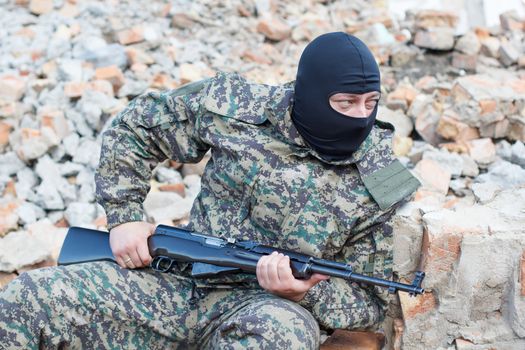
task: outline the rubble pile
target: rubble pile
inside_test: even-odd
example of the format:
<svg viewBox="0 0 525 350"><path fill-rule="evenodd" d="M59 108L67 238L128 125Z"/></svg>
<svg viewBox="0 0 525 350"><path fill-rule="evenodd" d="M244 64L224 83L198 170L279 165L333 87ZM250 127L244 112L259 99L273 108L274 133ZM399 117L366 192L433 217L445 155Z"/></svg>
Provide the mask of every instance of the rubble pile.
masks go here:
<svg viewBox="0 0 525 350"><path fill-rule="evenodd" d="M501 14L499 27L477 28L457 34L458 17L453 13L435 10L408 11L403 20L390 15L384 1L361 1L195 0L152 1L0 0L0 114L0 287L26 270L54 264L68 226L81 226L105 229L105 211L95 202L94 172L97 167L103 130L131 99L149 90L170 89L214 75L216 71L234 71L257 83L278 84L293 80L301 51L310 40L327 31L343 31L356 35L369 45L381 66L383 92L378 118L396 125L394 153L424 184L396 216L395 267L400 280L410 280L416 268L427 272L425 284L428 293L416 298L399 295L400 306L394 303L385 325L390 349L516 349L525 347L525 110L525 21L514 10ZM150 192L144 204L149 221L174 225L185 223L200 186L200 178L207 159L195 165L166 161L155 170Z"/></svg>

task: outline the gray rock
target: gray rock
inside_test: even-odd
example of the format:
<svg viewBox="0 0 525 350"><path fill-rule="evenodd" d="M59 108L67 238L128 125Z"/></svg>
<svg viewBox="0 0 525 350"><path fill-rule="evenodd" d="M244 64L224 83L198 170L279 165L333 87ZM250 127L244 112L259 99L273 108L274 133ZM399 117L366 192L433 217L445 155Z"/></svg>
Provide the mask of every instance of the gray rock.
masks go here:
<svg viewBox="0 0 525 350"><path fill-rule="evenodd" d="M102 114L102 109L100 105L92 98L91 98L94 92L87 91L83 96L79 102L78 101L77 107L79 111L82 115L90 128L94 130L99 130L100 125L100 121Z"/></svg>
<svg viewBox="0 0 525 350"><path fill-rule="evenodd" d="M173 184L182 182L183 181L182 176L177 170L171 168L161 167L163 166L159 167L155 170L155 175L158 181L162 183L169 183Z"/></svg>
<svg viewBox="0 0 525 350"><path fill-rule="evenodd" d="M103 113L109 113L116 107L119 102L116 100L101 92L92 90L87 90L77 104L77 109L83 116L87 122L88 125L94 130L98 131L102 128L101 121L101 117Z"/></svg>
<svg viewBox="0 0 525 350"><path fill-rule="evenodd" d="M0 154L0 175L10 176L25 168L26 166L24 162L18 157L16 153L11 151L4 154Z"/></svg>
<svg viewBox="0 0 525 350"><path fill-rule="evenodd" d="M502 190L501 186L495 183L486 182L484 183L475 183L471 185L472 190L476 198L479 203L484 204L489 202Z"/></svg>
<svg viewBox="0 0 525 350"><path fill-rule="evenodd" d="M423 228L421 224L421 212L418 206L421 203L408 202L397 210L393 221L394 233L394 269L401 276L407 276L417 269L423 235Z"/></svg>
<svg viewBox="0 0 525 350"><path fill-rule="evenodd" d="M80 164L73 162L69 161L59 165L60 173L63 176L67 177L75 175L76 175L85 167L81 164Z"/></svg>
<svg viewBox="0 0 525 350"><path fill-rule="evenodd" d="M463 176L473 177L477 177L479 174L479 168L477 164L469 155L465 154L460 155L463 160L463 168L461 174Z"/></svg>
<svg viewBox="0 0 525 350"><path fill-rule="evenodd" d="M98 36L88 35L79 37L73 47L73 57L82 60L92 62L97 68L100 67L115 65L122 69L126 68L128 62L124 47L118 44L112 44L108 45L105 40Z"/></svg>
<svg viewBox="0 0 525 350"><path fill-rule="evenodd" d="M523 168L525 168L525 145L520 141L516 141L511 147L511 157L510 161L515 164L519 165Z"/></svg>
<svg viewBox="0 0 525 350"><path fill-rule="evenodd" d="M78 201L89 203L95 202L95 186L94 182L90 182L92 183L85 183L80 186L79 192Z"/></svg>
<svg viewBox="0 0 525 350"><path fill-rule="evenodd" d="M494 163L490 166L487 173L479 175L476 179L477 182L484 182L493 183L498 185L505 189L517 187L525 185L525 170L519 166L503 160Z"/></svg>
<svg viewBox="0 0 525 350"><path fill-rule="evenodd" d="M444 169L450 172L453 177L459 177L462 173L464 167L464 163L463 159L459 154L455 153L449 153L446 149L429 151L424 152L422 159L430 159L436 162Z"/></svg>
<svg viewBox="0 0 525 350"><path fill-rule="evenodd" d="M97 167L100 155L101 145L97 142L87 138L83 138L80 142L77 152L73 158L73 162L90 166L93 170Z"/></svg>
<svg viewBox="0 0 525 350"><path fill-rule="evenodd" d="M34 194L33 189L38 183L38 178L34 171L27 167L26 167L16 172L17 180L15 184L15 188L17 195L18 199L25 199L34 198Z"/></svg>
<svg viewBox="0 0 525 350"><path fill-rule="evenodd" d="M83 74L82 61L73 59L58 59L58 78L63 81L83 81Z"/></svg>
<svg viewBox="0 0 525 350"><path fill-rule="evenodd" d="M392 110L386 107L379 106L378 115L377 119L379 120L388 122L394 125L395 129L395 134L402 137L406 137L411 134L414 126L412 120L407 116L400 110Z"/></svg>
<svg viewBox="0 0 525 350"><path fill-rule="evenodd" d="M496 155L505 160L510 161L511 161L512 157L512 146L508 141L504 140L501 141L497 143L496 144Z"/></svg>
<svg viewBox="0 0 525 350"><path fill-rule="evenodd" d="M69 120L72 121L78 134L82 136L92 137L94 135L94 131L88 124L86 120L82 114L77 111L73 109L70 109L66 111L66 115Z"/></svg>
<svg viewBox="0 0 525 350"><path fill-rule="evenodd" d="M47 210L61 210L65 208L64 203L62 198L55 183L55 181L51 180L44 180L36 189L36 204L43 208Z"/></svg>
<svg viewBox="0 0 525 350"><path fill-rule="evenodd" d="M456 178L458 179L451 180L449 184L449 188L452 190L455 195L459 197L463 197L469 194L471 191L469 190L467 182L465 178Z"/></svg>
<svg viewBox="0 0 525 350"><path fill-rule="evenodd" d="M455 49L465 54L470 55L477 55L481 47L481 44L476 34L470 31L458 39L455 46Z"/></svg>
<svg viewBox="0 0 525 350"><path fill-rule="evenodd" d="M414 141L413 145L410 151L407 156L412 164L416 164L423 158L423 154L427 152L433 151L437 151L437 149L427 142L421 141L415 140L417 141Z"/></svg>
<svg viewBox="0 0 525 350"><path fill-rule="evenodd" d="M200 192L201 188L201 178L200 176L195 174L191 174L184 177L183 181L186 187L186 196L185 198L191 199L191 203L195 199Z"/></svg>
<svg viewBox="0 0 525 350"><path fill-rule="evenodd" d="M506 66L510 66L514 64L518 61L520 54L518 50L514 46L509 43L502 43L499 49L499 58L503 65Z"/></svg>
<svg viewBox="0 0 525 350"><path fill-rule="evenodd" d="M66 154L73 157L76 153L76 151L78 147L80 139L80 136L75 132L74 132L65 137L62 141L65 151Z"/></svg>
<svg viewBox="0 0 525 350"><path fill-rule="evenodd" d="M150 85L146 82L142 81L138 81L127 79L124 85L120 88L118 93L118 97L122 98L123 97L133 98L143 93L149 86Z"/></svg>
<svg viewBox="0 0 525 350"><path fill-rule="evenodd" d="M41 240L31 235L25 231L15 231L17 232L12 232L0 239L0 272L13 272L24 266L31 265L44 261L51 258L51 252L47 248L47 244Z"/></svg>
<svg viewBox="0 0 525 350"><path fill-rule="evenodd" d="M53 211L48 211L47 216L47 221L48 219L51 223L56 224L56 223L64 218L64 211L62 210L55 210Z"/></svg>
<svg viewBox="0 0 525 350"><path fill-rule="evenodd" d="M150 192L147 196L144 202L144 208L148 217L152 218L156 222L168 220L180 220L188 217L194 200L187 197L184 198L173 192Z"/></svg>
<svg viewBox="0 0 525 350"><path fill-rule="evenodd" d="M439 27L435 27L425 31L421 30L416 33L414 40L414 44L420 47L430 49L437 50L441 50L445 51L450 50L454 47L454 32L451 28Z"/></svg>
<svg viewBox="0 0 525 350"><path fill-rule="evenodd" d="M0 193L3 193L5 189L7 184L11 181L11 178L9 176L5 175L0 175Z"/></svg>
<svg viewBox="0 0 525 350"><path fill-rule="evenodd" d="M25 202L17 208L17 213L19 217L19 220L22 225L26 225L31 224L42 218L44 218L46 213L43 209L36 205L30 202Z"/></svg>
<svg viewBox="0 0 525 350"><path fill-rule="evenodd" d="M51 147L56 146L61 142L52 128L46 127L42 127L39 135L23 140L20 129L14 131L10 136L10 142L17 154L22 160L29 161L37 159L46 153Z"/></svg>
<svg viewBox="0 0 525 350"><path fill-rule="evenodd" d="M69 204L64 213L64 216L70 225L71 226L83 226L91 224L95 220L96 216L97 210L94 204L78 202L74 202Z"/></svg>
<svg viewBox="0 0 525 350"><path fill-rule="evenodd" d="M53 161L47 154L39 159L35 167L35 171L38 176L43 180L41 181L47 181L55 184L59 184L61 179L60 170L57 162Z"/></svg>
<svg viewBox="0 0 525 350"><path fill-rule="evenodd" d="M394 36L388 31L384 24L380 23L374 23L374 25L368 26L364 29L354 33L354 35L369 45L387 46L396 43Z"/></svg>

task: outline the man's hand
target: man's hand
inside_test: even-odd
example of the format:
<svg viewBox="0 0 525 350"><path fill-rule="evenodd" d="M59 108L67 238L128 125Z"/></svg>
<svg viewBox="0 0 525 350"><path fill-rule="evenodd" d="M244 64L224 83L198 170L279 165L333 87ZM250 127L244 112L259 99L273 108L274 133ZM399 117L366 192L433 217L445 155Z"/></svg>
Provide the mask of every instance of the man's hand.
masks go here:
<svg viewBox="0 0 525 350"><path fill-rule="evenodd" d="M113 228L110 232L110 246L119 266L131 269L143 267L149 265L153 258L150 256L147 242L147 238L153 234L156 226L146 222L138 221L136 222L130 222L119 225Z"/></svg>
<svg viewBox="0 0 525 350"><path fill-rule="evenodd" d="M277 252L273 252L272 254L261 257L257 263L256 276L261 287L271 293L290 300L297 302L303 299L307 291L321 281L329 279L329 276L314 273L308 280L300 280L295 278L292 273L289 257Z"/></svg>

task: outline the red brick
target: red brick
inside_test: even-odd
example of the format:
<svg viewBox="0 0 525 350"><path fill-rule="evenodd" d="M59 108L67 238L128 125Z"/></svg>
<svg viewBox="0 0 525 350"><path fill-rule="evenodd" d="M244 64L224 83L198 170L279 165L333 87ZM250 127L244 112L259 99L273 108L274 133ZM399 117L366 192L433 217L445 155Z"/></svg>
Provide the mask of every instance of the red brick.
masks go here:
<svg viewBox="0 0 525 350"><path fill-rule="evenodd" d="M30 271L36 269L47 267L55 266L58 264L53 259L49 259L35 264L24 266L15 271L19 274Z"/></svg>
<svg viewBox="0 0 525 350"><path fill-rule="evenodd" d="M38 115L41 121L41 127L49 127L55 131L55 133L59 138L61 140L69 134L69 127L63 111L55 109L52 107L43 107L38 111Z"/></svg>
<svg viewBox="0 0 525 350"><path fill-rule="evenodd" d="M70 226L66 219L63 217L56 222L55 222L54 226L58 228L68 228Z"/></svg>
<svg viewBox="0 0 525 350"><path fill-rule="evenodd" d="M525 250L524 249L522 256L521 254L520 268L521 276L520 282L521 280L521 295L524 296L525 296Z"/></svg>
<svg viewBox="0 0 525 350"><path fill-rule="evenodd" d="M21 77L13 75L6 75L1 77L0 78L0 101L9 102L15 102L19 100L23 96L25 88L25 82Z"/></svg>
<svg viewBox="0 0 525 350"><path fill-rule="evenodd" d="M82 96L85 91L88 87L88 83L84 82L75 82L69 81L71 82L66 82L64 85L64 93L67 97L72 98L77 98Z"/></svg>
<svg viewBox="0 0 525 350"><path fill-rule="evenodd" d="M257 26L257 31L262 34L267 38L271 40L277 41L281 41L290 37L291 33L291 28L287 24L280 20L273 18L271 19L264 19L260 20Z"/></svg>
<svg viewBox="0 0 525 350"><path fill-rule="evenodd" d="M0 204L0 237L4 236L8 232L18 228L18 215L15 213L19 205L17 201L7 201Z"/></svg>
<svg viewBox="0 0 525 350"><path fill-rule="evenodd" d="M440 119L436 130L440 135L446 139L457 141L467 141L480 138L479 132L477 128L471 127L466 124L459 121L453 117L453 112L449 111L448 114L444 114Z"/></svg>
<svg viewBox="0 0 525 350"><path fill-rule="evenodd" d="M479 40L482 40L487 38L490 37L490 33L488 29L487 28L477 27L474 30L475 33Z"/></svg>
<svg viewBox="0 0 525 350"><path fill-rule="evenodd" d="M393 91L387 95L387 102L393 100L401 100L406 101L408 107L409 107L418 94L417 90L411 86L407 85L400 85Z"/></svg>
<svg viewBox="0 0 525 350"><path fill-rule="evenodd" d="M447 170L443 168L436 162L432 160L428 159L424 159L418 162L414 170L418 177L421 181L424 188L436 191L443 194L447 194L451 178L451 173Z"/></svg>
<svg viewBox="0 0 525 350"><path fill-rule="evenodd" d="M39 15L50 13L53 9L53 0L31 0L29 5L29 9L31 13Z"/></svg>
<svg viewBox="0 0 525 350"><path fill-rule="evenodd" d="M123 30L118 32L117 36L119 43L123 45L127 45L142 42L144 39L143 29L141 26L137 26L130 29Z"/></svg>
<svg viewBox="0 0 525 350"><path fill-rule="evenodd" d="M404 320L407 321L412 319L419 315L424 314L436 309L437 304L434 296L432 292L426 292L420 295L416 296L411 296L407 293L398 293L401 305Z"/></svg>
<svg viewBox="0 0 525 350"><path fill-rule="evenodd" d="M426 272L435 274L444 273L450 273L459 256L462 239L462 234L460 233L450 232L445 229L440 232L430 232L428 228L424 229L422 248L422 255L423 267Z"/></svg>
<svg viewBox="0 0 525 350"><path fill-rule="evenodd" d="M352 331L340 329L336 329L332 334L321 346L319 350L381 350L384 344L385 340L384 334L371 332L359 331Z"/></svg>
<svg viewBox="0 0 525 350"><path fill-rule="evenodd" d="M122 72L115 64L111 66L103 67L96 69L95 74L96 79L107 80L112 84L114 92L116 93L124 83L125 78Z"/></svg>
<svg viewBox="0 0 525 350"><path fill-rule="evenodd" d="M0 272L0 290L4 288L4 287L18 276L18 275L14 273L10 273Z"/></svg>
<svg viewBox="0 0 525 350"><path fill-rule="evenodd" d="M114 95L113 87L110 81L106 80L94 80L89 83L89 89L96 91L101 92L111 97L115 96Z"/></svg>
<svg viewBox="0 0 525 350"><path fill-rule="evenodd" d="M455 28L457 24L459 19L457 15L452 12L448 11L428 10L422 10L417 12L415 17L416 23L417 28L422 28L427 29L437 27L442 27Z"/></svg>
<svg viewBox="0 0 525 350"><path fill-rule="evenodd" d="M248 61L254 62L256 63L269 65L272 64L272 60L257 52L252 50L247 50L242 54L242 58Z"/></svg>
<svg viewBox="0 0 525 350"><path fill-rule="evenodd" d="M178 194L183 197L185 197L185 187L183 183L178 183L174 184L165 184L159 185L158 189L161 191L172 192L174 192Z"/></svg>
<svg viewBox="0 0 525 350"><path fill-rule="evenodd" d="M479 103L481 110L481 115L482 115L494 112L495 111L497 106L497 102L494 100L480 100Z"/></svg>
<svg viewBox="0 0 525 350"><path fill-rule="evenodd" d="M10 196L14 198L16 198L17 197L15 185L15 181L13 180L9 180L5 186L5 187L4 191L2 195L3 197Z"/></svg>
<svg viewBox="0 0 525 350"><path fill-rule="evenodd" d="M7 123L2 121L1 123L0 121L0 149L1 149L9 143L9 136L12 129L12 127L11 125Z"/></svg>
<svg viewBox="0 0 525 350"><path fill-rule="evenodd" d="M481 138L483 139L478 139L467 142L468 147L469 151L469 155L478 163L487 164L493 162L496 156L496 149L494 144L490 138Z"/></svg>
<svg viewBox="0 0 525 350"><path fill-rule="evenodd" d="M76 4L71 3L69 2L65 2L63 6L59 11L60 14L65 17L71 18L75 18L79 14L79 10Z"/></svg>

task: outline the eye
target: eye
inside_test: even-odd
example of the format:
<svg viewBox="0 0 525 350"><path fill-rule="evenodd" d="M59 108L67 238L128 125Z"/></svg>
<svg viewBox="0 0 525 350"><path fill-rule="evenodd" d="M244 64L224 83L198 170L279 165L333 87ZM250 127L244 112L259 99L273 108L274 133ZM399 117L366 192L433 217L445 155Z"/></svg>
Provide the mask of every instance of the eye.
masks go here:
<svg viewBox="0 0 525 350"><path fill-rule="evenodd" d="M353 106L354 102L349 100L341 100L336 102L338 102L338 103L341 108L348 108L352 106Z"/></svg>
<svg viewBox="0 0 525 350"><path fill-rule="evenodd" d="M379 100L370 100L372 101L367 101L366 106L367 109L373 109L375 107Z"/></svg>

